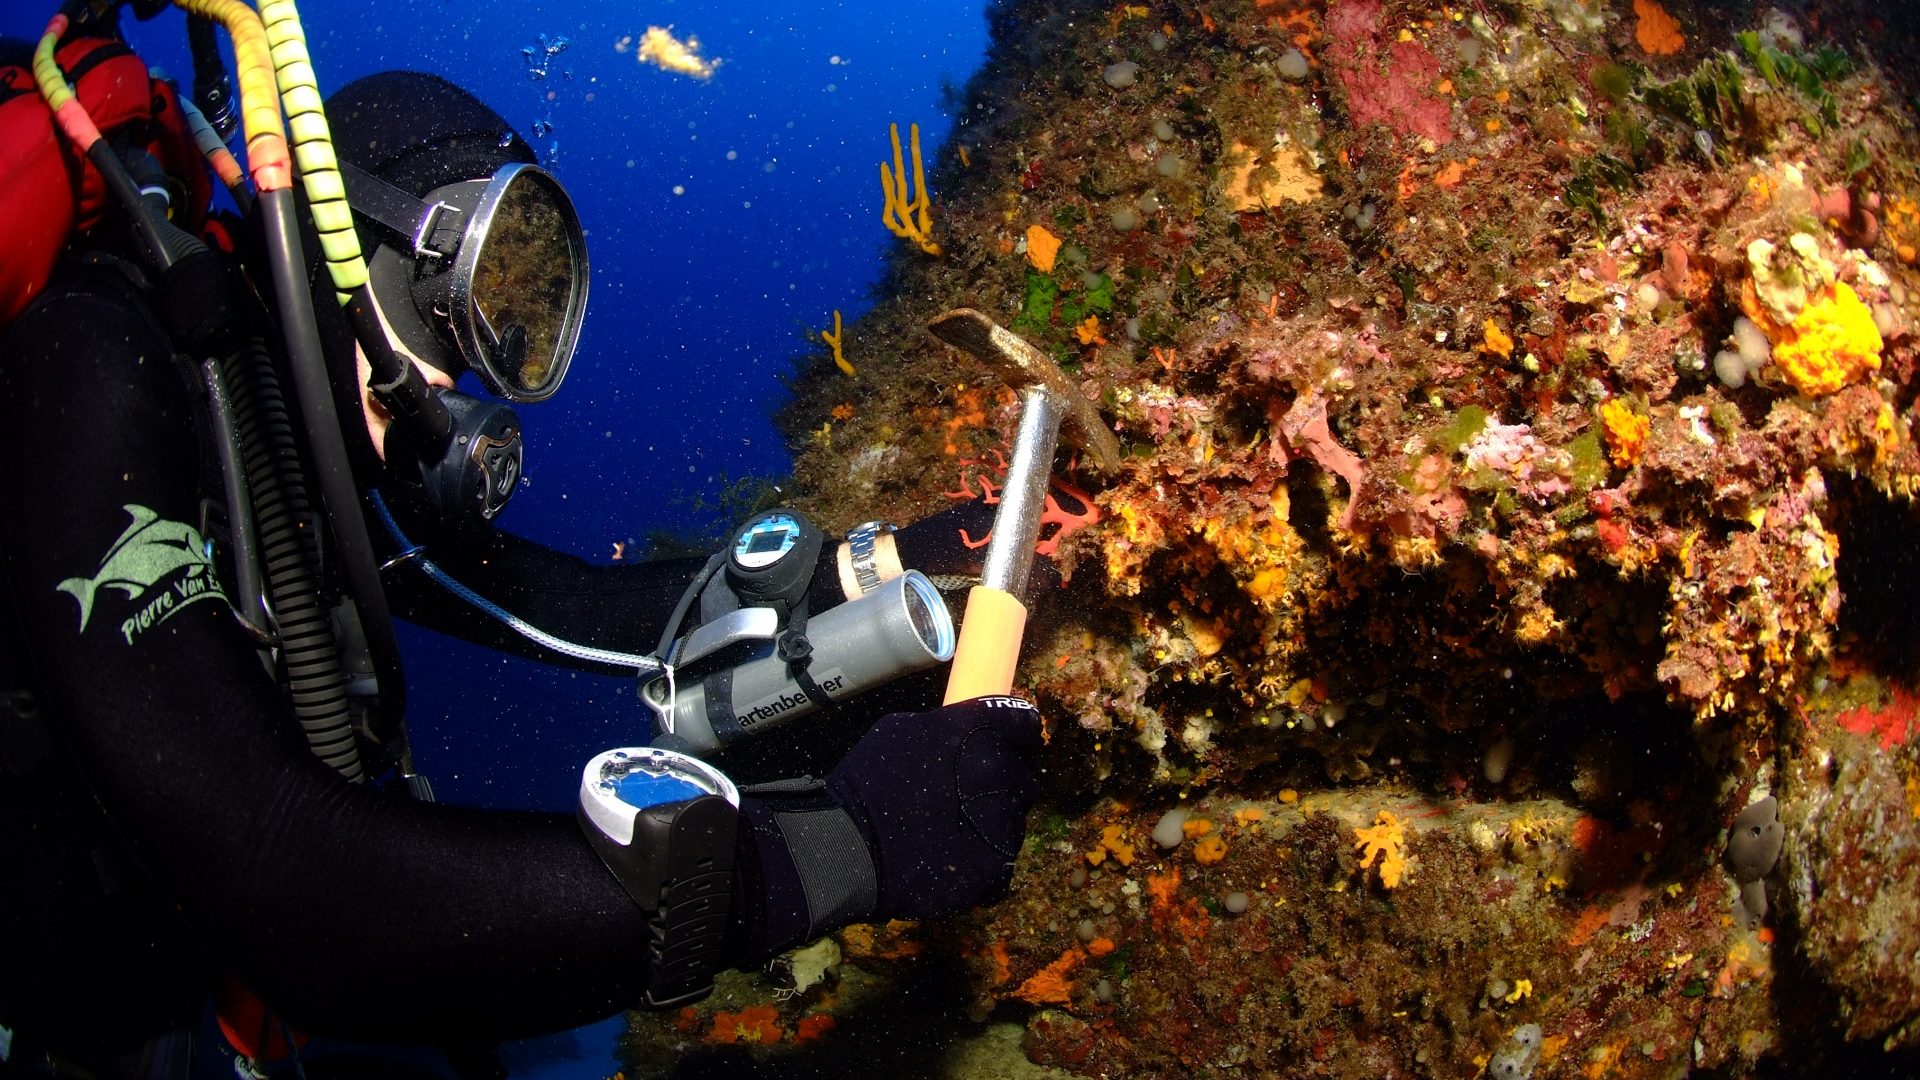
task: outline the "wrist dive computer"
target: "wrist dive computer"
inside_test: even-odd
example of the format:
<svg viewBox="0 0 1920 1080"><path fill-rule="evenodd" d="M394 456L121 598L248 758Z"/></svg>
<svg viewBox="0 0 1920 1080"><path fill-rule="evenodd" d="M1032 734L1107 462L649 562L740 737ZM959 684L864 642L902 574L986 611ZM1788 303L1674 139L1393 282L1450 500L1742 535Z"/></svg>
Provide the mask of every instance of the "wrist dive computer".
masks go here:
<svg viewBox="0 0 1920 1080"><path fill-rule="evenodd" d="M590 759L583 773L579 799L580 819L589 842L646 915L649 927L648 953L649 973L643 1007L668 1010L697 1001L711 992L714 976L724 963L735 855L739 793L734 783L718 769L692 756L661 748L639 747L608 750Z"/></svg>

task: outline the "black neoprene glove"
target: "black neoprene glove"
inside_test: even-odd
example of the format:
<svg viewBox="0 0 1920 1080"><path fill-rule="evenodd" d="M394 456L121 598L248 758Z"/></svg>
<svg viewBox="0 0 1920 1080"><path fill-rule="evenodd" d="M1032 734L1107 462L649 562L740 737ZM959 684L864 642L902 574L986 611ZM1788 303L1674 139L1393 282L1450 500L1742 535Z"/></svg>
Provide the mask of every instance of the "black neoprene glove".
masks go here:
<svg viewBox="0 0 1920 1080"><path fill-rule="evenodd" d="M736 963L748 967L842 926L867 920L934 917L963 911L1004 896L1024 836L1025 818L1037 790L1031 762L1041 740L1038 715L1031 703L1012 697L982 697L918 714L896 713L880 719L825 780L759 786L742 795L740 855L734 910L739 913Z"/></svg>

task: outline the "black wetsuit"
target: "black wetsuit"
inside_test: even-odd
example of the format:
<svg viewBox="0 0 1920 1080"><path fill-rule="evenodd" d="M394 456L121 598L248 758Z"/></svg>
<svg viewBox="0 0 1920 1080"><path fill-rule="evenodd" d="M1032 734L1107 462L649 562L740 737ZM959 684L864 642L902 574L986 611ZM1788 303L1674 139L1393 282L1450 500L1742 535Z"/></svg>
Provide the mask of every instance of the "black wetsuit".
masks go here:
<svg viewBox="0 0 1920 1080"><path fill-rule="evenodd" d="M442 1039L481 1033L495 1040L574 1026L630 1006L643 991L644 920L566 814L490 811L412 801L397 791L347 783L313 757L260 653L178 542L179 526L198 524L205 466L189 383L156 323L124 289L85 281L58 286L0 337L0 453L9 480L0 517L0 563L8 603L5 689L26 688L56 734L53 753L0 780L0 1022L65 1046L110 1048L191 1016L214 969L230 970L293 1023L363 1038ZM430 548L448 570L542 628L584 644L647 653L698 561L597 567L495 531ZM403 570L388 574L394 613L451 633L536 656L539 650ZM148 543L140 566L102 561L142 522L122 551Z"/></svg>

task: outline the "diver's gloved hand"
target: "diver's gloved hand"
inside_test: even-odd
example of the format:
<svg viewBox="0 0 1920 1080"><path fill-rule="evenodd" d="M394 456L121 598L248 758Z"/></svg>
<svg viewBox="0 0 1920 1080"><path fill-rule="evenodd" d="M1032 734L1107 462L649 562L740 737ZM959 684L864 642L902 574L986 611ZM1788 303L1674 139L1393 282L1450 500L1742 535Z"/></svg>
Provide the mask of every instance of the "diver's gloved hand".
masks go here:
<svg viewBox="0 0 1920 1080"><path fill-rule="evenodd" d="M1031 761L1041 741L1038 715L1031 703L1012 697L982 697L918 714L896 713L880 719L825 780L762 785L742 795L740 872L736 875L739 964L752 965L849 923L888 918L922 918L956 913L1004 896L1024 836L1026 814L1037 792Z"/></svg>

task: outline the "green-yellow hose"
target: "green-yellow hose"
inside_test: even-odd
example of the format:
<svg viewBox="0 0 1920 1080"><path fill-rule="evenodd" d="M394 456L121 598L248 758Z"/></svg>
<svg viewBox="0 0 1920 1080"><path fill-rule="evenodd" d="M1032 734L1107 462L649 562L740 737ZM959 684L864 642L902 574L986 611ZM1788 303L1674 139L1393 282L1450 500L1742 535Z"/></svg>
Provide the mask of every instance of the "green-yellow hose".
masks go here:
<svg viewBox="0 0 1920 1080"><path fill-rule="evenodd" d="M291 167L275 83L271 53L259 15L238 0L175 0L176 5L187 11L217 20L226 28L233 42L240 88L249 167L257 190L262 194L291 187Z"/></svg>
<svg viewBox="0 0 1920 1080"><path fill-rule="evenodd" d="M54 57L59 40L65 33L70 23L66 15L60 14L52 18L38 43L33 56L32 69L38 86L50 109L57 114L74 96ZM87 143L80 147L83 151Z"/></svg>
<svg viewBox="0 0 1920 1080"><path fill-rule="evenodd" d="M340 303L345 306L352 292L368 282L367 268L358 239L301 23L293 0L261 0L260 12L291 137L292 147L326 264Z"/></svg>
<svg viewBox="0 0 1920 1080"><path fill-rule="evenodd" d="M101 133L79 101L58 64L56 56L59 41L65 34L71 23L65 14L55 14L38 42L32 59L32 70L38 89L67 139L82 153L87 153L101 137Z"/></svg>

